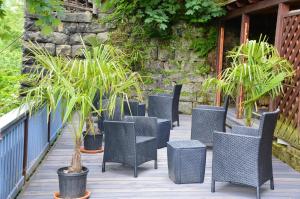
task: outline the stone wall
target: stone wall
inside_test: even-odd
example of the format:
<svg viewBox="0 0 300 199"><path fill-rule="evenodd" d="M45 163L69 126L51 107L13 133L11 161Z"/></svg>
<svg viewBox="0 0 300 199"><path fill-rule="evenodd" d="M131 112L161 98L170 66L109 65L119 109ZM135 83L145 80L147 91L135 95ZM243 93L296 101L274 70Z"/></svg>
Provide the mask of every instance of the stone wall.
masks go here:
<svg viewBox="0 0 300 199"><path fill-rule="evenodd" d="M210 76L214 75L215 58L216 50L212 49L208 56L202 57L193 49L191 44L196 38L205 37L199 27L195 27L182 23L180 23L172 27L174 38L170 42L166 43L153 39L148 46L148 58L146 65L146 71L152 71L147 75L153 78L145 78L150 81L145 81L145 99L147 99L147 95L154 93L172 92L172 86L175 82L183 84L180 100L179 108L180 112L187 114L191 114L192 109L200 104L212 104L214 101L214 95L210 93L202 93L202 84L204 80Z"/></svg>
<svg viewBox="0 0 300 199"><path fill-rule="evenodd" d="M149 94L167 92L172 91L172 82L182 83L183 85L179 108L182 113L190 114L193 107L199 104L208 104L213 102L213 95L201 93L201 87L203 80L213 73L213 68L209 66L214 66L215 54L214 50L210 53L208 57L199 57L191 47L192 38L197 38L202 37L200 29L180 23L173 27L174 35L177 37L168 43L163 43L154 39L147 45L148 59L146 65L148 73L142 75L146 76L144 89L146 102ZM28 52L26 45L27 41L37 42L42 47L46 48L51 55L62 55L71 57L80 56L82 45L81 37L84 41L90 37L96 37L104 42L109 39L109 33L115 28L111 25L104 25L99 23L99 19L105 14L100 14L96 16L89 12L82 12L68 13L61 19L62 23L48 36L43 35L39 29L34 24L36 17L27 14L25 18L24 49L24 55ZM32 65L33 60L27 59L25 55L23 59L24 72Z"/></svg>
<svg viewBox="0 0 300 199"><path fill-rule="evenodd" d="M36 42L40 45L48 50L51 55L63 55L71 57L75 57L81 53L82 44L81 37L84 41L90 37L96 37L105 42L108 38L108 33L111 28L107 25L103 25L98 22L99 17L94 16L91 12L77 12L75 13L65 13L64 17L61 19L62 23L56 28L55 28L54 32L47 36L43 35L40 30L36 27L34 23L36 19L35 17L30 15L26 15L25 20L25 32L23 37L25 44L24 51L26 55L26 43L29 41ZM30 66L32 62L24 57L23 66Z"/></svg>

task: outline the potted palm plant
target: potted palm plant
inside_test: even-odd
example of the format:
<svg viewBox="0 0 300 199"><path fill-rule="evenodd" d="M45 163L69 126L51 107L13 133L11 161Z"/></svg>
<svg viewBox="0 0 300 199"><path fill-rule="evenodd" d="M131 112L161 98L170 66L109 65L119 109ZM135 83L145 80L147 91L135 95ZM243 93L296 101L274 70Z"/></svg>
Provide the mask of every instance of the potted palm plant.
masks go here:
<svg viewBox="0 0 300 199"><path fill-rule="evenodd" d="M259 41L251 40L235 48L226 55L231 61L231 65L223 71L219 77L215 78L210 78L205 81L203 85L204 91L212 88L221 91L225 94L229 95L234 99L238 96L241 89L243 90L244 101L242 103L243 108L245 111L246 125L250 126L251 122L252 112L255 106L255 103L261 98L267 96L274 98L280 94L282 90L284 81L289 81L294 74L294 70L291 64L285 59L281 57L275 47L271 44L267 43L265 39L259 39Z"/></svg>
<svg viewBox="0 0 300 199"><path fill-rule="evenodd" d="M113 115L117 98L123 100L127 99L127 94L128 90L133 90L141 97L140 84L140 78L138 74L131 71L127 68L120 51L111 46L102 44L97 47L93 47L88 49L84 46L83 50L84 59L70 59L60 56L54 57L40 47L32 44L31 52L36 63L34 72L29 75L28 81L32 86L23 91L25 95L24 100L29 106L30 113L46 105L49 112L55 110L61 101L63 111L62 112L63 123L69 122L73 125L74 149L70 166L59 168L57 172L59 177L59 197L64 198L80 198L87 195L86 187L86 183L88 168L82 166L80 148L82 140L82 133L85 123L89 124L90 120L90 116L94 113L101 114L104 110ZM100 101L98 108L93 105L93 101L98 92ZM102 96L105 94L108 106L102 106ZM88 131L93 132L92 127L87 126Z"/></svg>

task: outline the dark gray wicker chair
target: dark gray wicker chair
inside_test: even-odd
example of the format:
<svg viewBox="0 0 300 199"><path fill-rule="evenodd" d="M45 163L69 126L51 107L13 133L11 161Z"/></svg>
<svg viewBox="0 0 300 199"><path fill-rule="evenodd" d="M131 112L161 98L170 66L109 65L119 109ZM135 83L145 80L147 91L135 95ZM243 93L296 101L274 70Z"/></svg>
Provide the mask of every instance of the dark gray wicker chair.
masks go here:
<svg viewBox="0 0 300 199"><path fill-rule="evenodd" d="M224 105L221 107L211 106L205 105L201 105L198 107L193 109L192 114L191 140L198 140L207 146L212 146L213 144L213 132L216 131L220 131L225 132L225 128L227 112L228 108L229 101L229 97L227 96L226 96L224 101Z"/></svg>
<svg viewBox="0 0 300 199"><path fill-rule="evenodd" d="M137 167L143 163L153 160L155 161L154 168L157 169L157 143L156 139L157 127L157 119L149 117L129 116L124 119L124 121L104 121L105 141L104 154L102 168L102 172L106 171L105 170L105 162L113 162L122 163L126 165L132 166L134 169L134 177L137 177Z"/></svg>
<svg viewBox="0 0 300 199"><path fill-rule="evenodd" d="M108 112L106 111L102 112L102 115L100 116L98 116L98 128L102 131L104 131L104 120L120 121L124 119L124 111L123 113L121 104L120 99L117 99L116 106L114 112L112 116L109 116ZM105 99L104 98L102 102L104 107L107 106L107 100Z"/></svg>
<svg viewBox="0 0 300 199"><path fill-rule="evenodd" d="M155 117L163 119L167 119L171 121L171 128L173 127L173 123L177 121L177 125L179 126L179 110L178 112L179 105L179 101L182 85L175 85L173 89L173 95L163 94L149 96L148 101L148 115L151 117Z"/></svg>
<svg viewBox="0 0 300 199"><path fill-rule="evenodd" d="M137 101L128 100L130 101L126 102L128 101L124 101L124 115L131 116L145 116L146 106L144 103L140 103Z"/></svg>
<svg viewBox="0 0 300 199"><path fill-rule="evenodd" d="M273 112L263 113L260 121L260 125L258 129L240 126L234 126L232 129L232 133L214 132L213 137L213 151L212 174L211 192L215 192L215 181L229 182L243 184L255 187L257 188L257 199L260 199L260 186L270 179L270 189L274 189L272 161L272 141L273 135L276 125L279 110Z"/></svg>

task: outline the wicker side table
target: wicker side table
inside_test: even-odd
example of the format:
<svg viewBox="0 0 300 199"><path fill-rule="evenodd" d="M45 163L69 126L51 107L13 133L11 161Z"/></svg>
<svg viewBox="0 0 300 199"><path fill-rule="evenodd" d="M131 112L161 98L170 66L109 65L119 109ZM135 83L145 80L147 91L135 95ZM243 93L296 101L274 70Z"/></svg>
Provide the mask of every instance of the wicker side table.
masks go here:
<svg viewBox="0 0 300 199"><path fill-rule="evenodd" d="M168 142L167 150L168 160L168 165L169 177L173 182L177 184L198 183L203 183L205 174L206 156L206 146L199 141L195 140L188 140L184 141L176 141Z"/></svg>
<svg viewBox="0 0 300 199"><path fill-rule="evenodd" d="M157 119L158 128L157 133L157 148L159 149L167 146L167 142L169 141L170 135L171 125L171 121L166 119Z"/></svg>

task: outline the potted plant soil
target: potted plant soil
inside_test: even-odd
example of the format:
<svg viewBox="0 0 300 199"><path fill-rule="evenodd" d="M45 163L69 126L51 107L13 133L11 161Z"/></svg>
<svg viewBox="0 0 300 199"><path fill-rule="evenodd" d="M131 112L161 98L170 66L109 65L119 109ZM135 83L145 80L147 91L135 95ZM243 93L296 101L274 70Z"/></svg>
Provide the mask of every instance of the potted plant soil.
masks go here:
<svg viewBox="0 0 300 199"><path fill-rule="evenodd" d="M89 125L91 115L95 114L100 115L104 111L111 115L114 111L117 97L122 100L127 99L127 92L132 89L141 97L140 84L140 76L127 68L123 60L123 54L118 50L108 45L101 45L87 49L83 43L83 53L84 59L75 58L71 59L60 56L54 57L41 47L34 44L30 44L31 53L36 63L34 72L28 75L29 84L37 86L27 88L23 90L24 100L29 106L30 114L46 104L48 112L55 111L60 101L62 106L62 117L64 123L69 122L73 127L74 150L72 156L71 162L65 166L57 170L59 182L59 192L54 194L56 198L87 198L90 193L86 189L87 177L89 170L82 165L80 149L82 142L82 132L87 120L88 133L97 136L93 125ZM98 93L100 97L99 107L93 106L93 101ZM106 93L105 97L108 101L108 106L102 107L102 96Z"/></svg>

